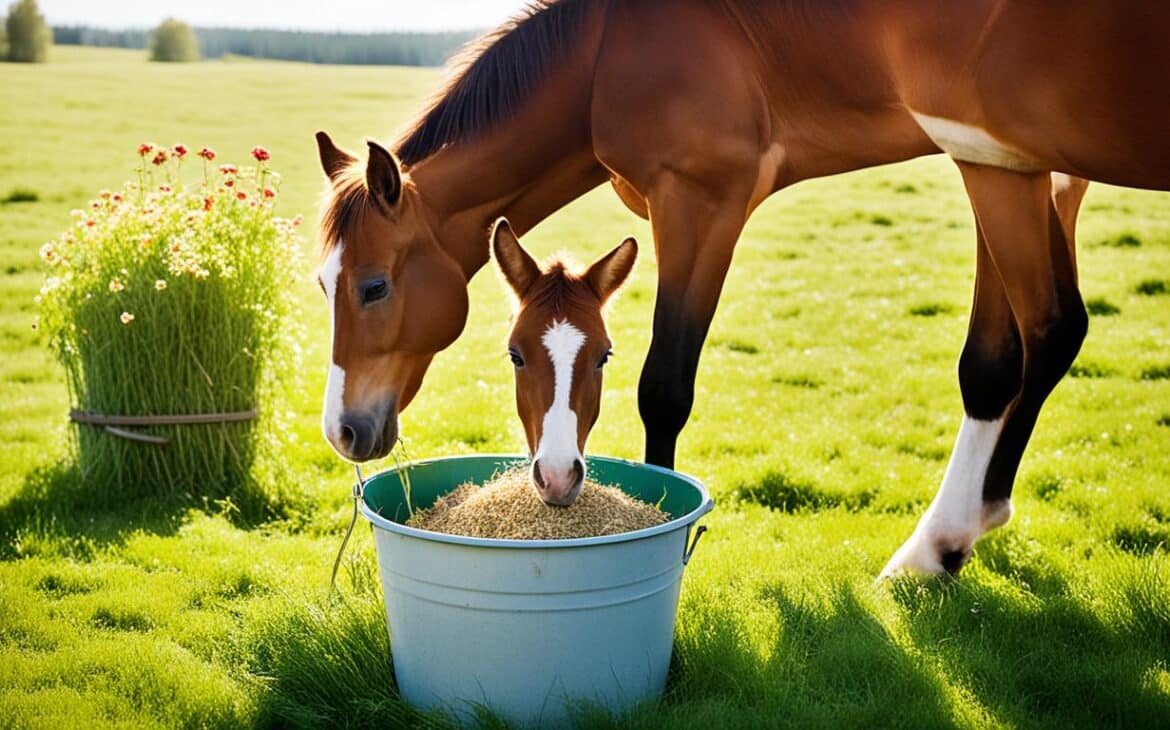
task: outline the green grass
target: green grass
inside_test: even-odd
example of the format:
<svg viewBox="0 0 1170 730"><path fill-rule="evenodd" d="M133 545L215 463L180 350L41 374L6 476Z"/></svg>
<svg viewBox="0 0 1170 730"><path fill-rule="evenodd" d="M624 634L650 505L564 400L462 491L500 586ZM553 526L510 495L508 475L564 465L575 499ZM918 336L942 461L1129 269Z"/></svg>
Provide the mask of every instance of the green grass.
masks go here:
<svg viewBox="0 0 1170 730"><path fill-rule="evenodd" d="M691 423L681 439L678 464L708 483L718 504L684 582L672 671L664 703L621 717L622 727L819 726L1165 726L1170 720L1170 379L1166 375L1170 307L1134 287L1153 277L1170 277L1170 208L1159 194L1093 186L1078 226L1084 242L1080 254L1082 288L1122 311L1093 321L1081 357L1082 377L1065 379L1050 399L1019 471L1014 522L985 540L960 580L873 586L872 579L910 530L939 482L962 414L954 367L965 333L974 267L972 217L953 165L937 157L798 185L763 204L745 231L704 353ZM441 725L402 706L393 689L370 531L358 528L341 580L343 599L327 599L329 571L348 518L350 473L318 435L319 410L328 358L328 315L307 268L295 284L307 341L303 392L289 402L283 452L292 485L308 507L280 521L249 525L233 503L180 495L100 510L71 488L77 477L65 461L65 380L32 322L41 276L36 249L70 223L69 210L133 174L125 153L142 140L209 144L226 159L244 160L252 144L266 144L284 178L279 214L313 216L322 184L311 133L325 127L350 148L402 124L440 78L434 71L258 63L147 64L143 52L56 48L48 65L0 67L0 190L35 189L39 200L0 207L0 718L14 727ZM421 394L402 419L413 457L523 449L504 350L508 301L489 270L472 281L472 318L461 340L437 358ZM633 458L642 455L635 386L650 334L655 263L646 255L609 318L616 349L590 451ZM590 261L630 233L649 242L649 230L602 187L559 213L524 240L540 256L564 249ZM582 711L583 726L613 725L597 711Z"/></svg>

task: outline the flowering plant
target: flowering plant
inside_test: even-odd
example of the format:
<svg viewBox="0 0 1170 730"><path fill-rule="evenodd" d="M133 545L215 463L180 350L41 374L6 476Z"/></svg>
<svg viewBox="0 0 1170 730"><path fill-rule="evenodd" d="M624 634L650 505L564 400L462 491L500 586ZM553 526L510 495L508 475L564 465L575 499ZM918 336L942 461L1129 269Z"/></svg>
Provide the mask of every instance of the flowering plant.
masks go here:
<svg viewBox="0 0 1170 730"><path fill-rule="evenodd" d="M88 494L114 496L184 492L220 498L256 484L251 469L265 430L271 435L277 379L294 373L300 335L292 321L294 281L300 273L301 249L296 231L301 220L275 216L280 178L268 166L268 151L256 147L257 166L207 169L216 152L205 147L192 155L202 160L203 177L189 186L182 183L182 167L191 154L184 144L168 148L146 143L139 146L137 179L116 192L103 191L82 210L74 210L75 224L40 250L47 276L39 295L40 321L65 371L76 411L107 416L166 416L260 411L260 420L136 427L133 434L170 442L164 447L134 443L88 423L76 427L79 464Z"/></svg>

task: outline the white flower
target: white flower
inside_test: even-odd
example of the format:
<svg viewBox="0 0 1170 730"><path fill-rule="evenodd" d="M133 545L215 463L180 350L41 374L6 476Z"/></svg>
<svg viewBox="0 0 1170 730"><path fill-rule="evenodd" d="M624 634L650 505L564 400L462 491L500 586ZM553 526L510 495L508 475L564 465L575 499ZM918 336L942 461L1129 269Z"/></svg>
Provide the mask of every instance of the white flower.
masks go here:
<svg viewBox="0 0 1170 730"><path fill-rule="evenodd" d="M120 316L120 320L123 325L129 325L136 318L133 314L124 311Z"/></svg>

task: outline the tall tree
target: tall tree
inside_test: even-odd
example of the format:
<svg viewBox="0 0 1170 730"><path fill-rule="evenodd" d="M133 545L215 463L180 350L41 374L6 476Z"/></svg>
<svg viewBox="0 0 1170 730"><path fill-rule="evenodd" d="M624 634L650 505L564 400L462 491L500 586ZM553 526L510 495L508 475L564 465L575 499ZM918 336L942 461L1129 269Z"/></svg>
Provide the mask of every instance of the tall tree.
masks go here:
<svg viewBox="0 0 1170 730"><path fill-rule="evenodd" d="M153 32L151 40L151 52L150 57L152 61L177 62L197 61L200 57L199 44L194 32L188 24L178 20L171 18L163 21Z"/></svg>
<svg viewBox="0 0 1170 730"><path fill-rule="evenodd" d="M5 25L7 40L7 60L15 62L43 62L46 58L48 49L52 42L52 32L39 11L36 0L19 0L10 6Z"/></svg>

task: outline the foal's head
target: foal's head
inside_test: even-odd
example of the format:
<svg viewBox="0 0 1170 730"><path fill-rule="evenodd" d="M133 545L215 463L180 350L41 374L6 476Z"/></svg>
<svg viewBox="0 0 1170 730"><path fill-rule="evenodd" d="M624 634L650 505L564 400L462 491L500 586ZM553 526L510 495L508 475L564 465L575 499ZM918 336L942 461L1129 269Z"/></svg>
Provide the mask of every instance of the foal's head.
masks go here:
<svg viewBox="0 0 1170 730"><path fill-rule="evenodd" d="M516 402L533 459L532 480L539 496L546 504L571 505L579 495L585 476L584 445L599 414L603 368L612 350L603 317L603 305L629 275L637 254L637 243L630 237L579 274L568 271L564 263L557 260L542 270L524 249L505 220L498 221L492 233L493 256L502 275L518 301L507 348L515 368Z"/></svg>

